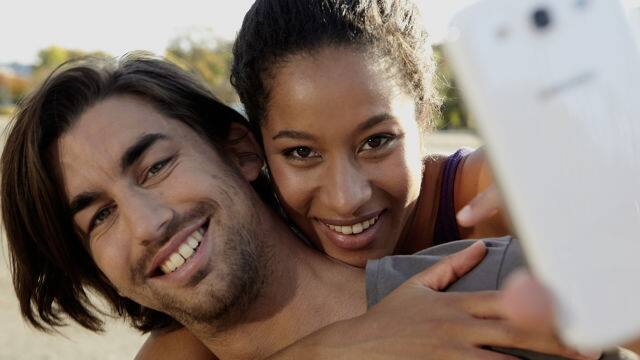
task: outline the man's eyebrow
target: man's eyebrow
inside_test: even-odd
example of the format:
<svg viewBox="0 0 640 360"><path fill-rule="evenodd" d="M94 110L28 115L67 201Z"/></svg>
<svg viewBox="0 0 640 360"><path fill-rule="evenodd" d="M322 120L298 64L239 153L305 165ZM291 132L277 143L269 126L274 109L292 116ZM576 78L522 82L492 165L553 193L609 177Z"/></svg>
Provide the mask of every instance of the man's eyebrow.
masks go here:
<svg viewBox="0 0 640 360"><path fill-rule="evenodd" d="M358 128L359 131L363 131L371 128L377 125L382 122L395 119L396 118L392 115L388 113L383 113L374 116L368 119L364 122L359 125Z"/></svg>
<svg viewBox="0 0 640 360"><path fill-rule="evenodd" d="M91 205L101 194L97 192L84 192L75 196L70 203L69 206L71 214L71 217L73 217L79 212Z"/></svg>
<svg viewBox="0 0 640 360"><path fill-rule="evenodd" d="M140 137L135 143L128 147L124 153L121 158L121 172L124 173L156 142L160 140L168 139L168 136L160 133L153 133L149 134L146 134Z"/></svg>

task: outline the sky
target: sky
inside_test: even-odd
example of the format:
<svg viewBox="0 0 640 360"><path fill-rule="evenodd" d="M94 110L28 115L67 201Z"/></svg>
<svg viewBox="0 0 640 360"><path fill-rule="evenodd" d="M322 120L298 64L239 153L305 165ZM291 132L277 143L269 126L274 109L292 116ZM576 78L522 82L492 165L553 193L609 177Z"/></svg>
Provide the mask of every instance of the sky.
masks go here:
<svg viewBox="0 0 640 360"><path fill-rule="evenodd" d="M39 0L1 0L0 5L0 64L12 62L31 64L35 62L38 51L52 45L88 51L101 50L116 56L135 50L146 50L162 54L171 40L182 34L195 31L207 31L222 39L232 40L239 29L244 15L254 0L188 0L170 1L128 0L59 0L55 1ZM441 38L445 34L447 22L453 11L474 0L417 0L429 29L435 39Z"/></svg>
<svg viewBox="0 0 640 360"><path fill-rule="evenodd" d="M205 32L221 39L232 40L240 27L244 15L254 0L180 0L176 1L146 0L0 0L0 64L14 62L33 65L39 50L52 45L87 51L101 50L116 56L135 50L148 50L161 55L171 40L182 34L193 32ZM445 36L448 22L453 13L476 0L415 0L421 8L426 27L436 42ZM629 3L640 4L640 0L623 0Z"/></svg>

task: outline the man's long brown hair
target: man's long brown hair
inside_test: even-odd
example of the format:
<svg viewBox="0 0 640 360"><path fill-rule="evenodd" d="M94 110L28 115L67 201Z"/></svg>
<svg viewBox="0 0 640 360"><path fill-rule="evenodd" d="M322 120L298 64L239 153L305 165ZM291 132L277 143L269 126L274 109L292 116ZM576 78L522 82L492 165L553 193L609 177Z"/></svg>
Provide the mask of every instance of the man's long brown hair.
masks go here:
<svg viewBox="0 0 640 360"><path fill-rule="evenodd" d="M141 54L132 54L119 60L92 58L71 61L61 66L34 92L19 105L1 159L1 196L2 216L9 244L10 264L13 281L23 317L38 329L46 331L65 324L66 317L70 317L84 327L94 331L102 331L104 312L95 305L91 298L93 292L102 295L112 307L113 313L128 318L135 327L144 332L174 326L175 322L167 315L143 307L119 294L96 266L74 227L64 192L64 188L51 152L60 136L71 127L81 114L94 104L111 96L122 95L134 96L149 103L164 115L185 123L208 139L216 149L228 139L231 122L246 122L240 114L218 101L208 89L184 71L165 61Z"/></svg>

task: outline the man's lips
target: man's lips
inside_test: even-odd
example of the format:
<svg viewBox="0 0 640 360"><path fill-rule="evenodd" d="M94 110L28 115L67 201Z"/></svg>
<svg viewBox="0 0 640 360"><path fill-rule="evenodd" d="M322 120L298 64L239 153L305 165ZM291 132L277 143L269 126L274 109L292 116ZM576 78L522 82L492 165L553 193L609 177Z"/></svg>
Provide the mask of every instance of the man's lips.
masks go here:
<svg viewBox="0 0 640 360"><path fill-rule="evenodd" d="M207 225L209 218L203 218L185 227L172 236L170 240L156 253L146 273L146 277L152 277L159 273L163 273L159 268L169 259L172 254L179 251L180 246L186 242L192 234L202 227Z"/></svg>

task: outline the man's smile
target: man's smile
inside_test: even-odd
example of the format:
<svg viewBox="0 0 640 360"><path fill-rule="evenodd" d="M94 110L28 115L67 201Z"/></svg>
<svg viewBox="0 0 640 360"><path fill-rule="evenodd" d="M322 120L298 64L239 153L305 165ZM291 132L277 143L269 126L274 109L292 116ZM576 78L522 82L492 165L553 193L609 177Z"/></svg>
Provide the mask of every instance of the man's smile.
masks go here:
<svg viewBox="0 0 640 360"><path fill-rule="evenodd" d="M172 253L164 263L160 267L161 271L166 274L174 271L184 264L195 252L199 245L205 231L204 227L201 227L189 236L186 241L181 244L176 252Z"/></svg>
<svg viewBox="0 0 640 360"><path fill-rule="evenodd" d="M149 278L163 278L175 273L176 275L184 273L187 268L192 268L191 264L198 254L202 244L205 240L205 236L209 227L210 216L192 223L176 233L156 254L147 273Z"/></svg>

